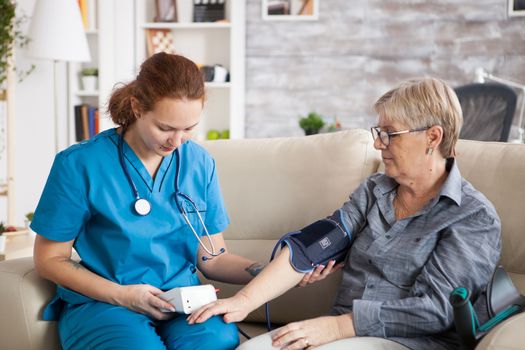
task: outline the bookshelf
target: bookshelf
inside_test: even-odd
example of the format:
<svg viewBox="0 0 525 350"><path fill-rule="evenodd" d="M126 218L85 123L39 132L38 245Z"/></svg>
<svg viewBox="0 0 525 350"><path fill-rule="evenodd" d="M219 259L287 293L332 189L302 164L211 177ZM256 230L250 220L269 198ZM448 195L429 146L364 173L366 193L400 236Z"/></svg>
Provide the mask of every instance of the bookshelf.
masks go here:
<svg viewBox="0 0 525 350"><path fill-rule="evenodd" d="M111 91L113 82L113 63L112 45L114 37L114 31L113 24L115 13L115 0L84 0L85 6L83 17L85 30L91 56L91 61L84 63L68 63L68 107L67 130L67 138L69 146L77 142L76 127L78 121L75 116L75 106L85 104L99 109L99 131L113 127L113 123L109 119L104 117L104 110L105 100ZM98 74L97 85L95 88L85 89L82 83L81 73L84 68L98 68Z"/></svg>
<svg viewBox="0 0 525 350"><path fill-rule="evenodd" d="M213 130L222 131L229 130L231 138L244 138L245 64L245 0L225 0L225 22L192 22L193 0L177 0L177 14L180 22L152 22L155 15L155 2L148 0L135 0L136 29L135 34L135 64L137 71L141 63L147 58L147 31L154 29L170 30L173 40L173 48L176 52L189 58L199 65L213 66L218 63L228 70L230 78L228 82L206 82L206 101L202 120L197 131L197 139L205 139L208 131Z"/></svg>

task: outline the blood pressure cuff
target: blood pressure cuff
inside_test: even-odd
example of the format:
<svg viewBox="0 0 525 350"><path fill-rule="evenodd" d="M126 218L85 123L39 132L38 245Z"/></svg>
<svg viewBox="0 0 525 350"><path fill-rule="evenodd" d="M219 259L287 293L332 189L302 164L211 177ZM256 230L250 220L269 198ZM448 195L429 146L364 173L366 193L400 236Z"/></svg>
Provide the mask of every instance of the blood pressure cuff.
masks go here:
<svg viewBox="0 0 525 350"><path fill-rule="evenodd" d="M295 270L302 273L307 273L311 271L319 265L325 265L331 260L335 260L336 263L344 261L352 240L351 233L344 230L341 224L329 218L317 221L305 227L299 231L291 232L282 237L277 246L281 243L281 249L285 244L290 249L290 263Z"/></svg>

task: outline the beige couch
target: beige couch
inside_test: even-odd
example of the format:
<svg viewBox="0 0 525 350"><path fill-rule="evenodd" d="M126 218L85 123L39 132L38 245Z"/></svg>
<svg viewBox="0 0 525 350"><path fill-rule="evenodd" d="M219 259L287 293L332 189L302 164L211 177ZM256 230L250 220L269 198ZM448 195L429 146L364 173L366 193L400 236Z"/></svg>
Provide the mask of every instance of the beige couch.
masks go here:
<svg viewBox="0 0 525 350"><path fill-rule="evenodd" d="M336 133L294 138L231 140L207 142L205 146L216 159L223 192L232 223L225 233L230 251L261 261L266 261L275 242L284 233L299 228L329 214L346 200L351 192L369 175L377 171L380 165L380 155L373 149L370 134L362 129ZM519 289L525 294L525 212L523 205L525 198L525 145L461 141L459 145L459 164L463 175L488 197L496 206L503 223L503 253L501 262L510 273ZM8 350L59 349L55 323L40 320L42 309L53 293L53 286L36 275L31 258L0 262L0 348ZM313 317L328 312L340 278L340 274L334 274L326 280L305 288L295 288L271 304L272 320L281 323ZM525 313L505 322L483 340L477 349L525 349ZM249 316L250 323L240 326L250 334L260 334L263 330L264 313L260 308ZM231 295L236 288L218 283L213 283L222 289L221 297Z"/></svg>

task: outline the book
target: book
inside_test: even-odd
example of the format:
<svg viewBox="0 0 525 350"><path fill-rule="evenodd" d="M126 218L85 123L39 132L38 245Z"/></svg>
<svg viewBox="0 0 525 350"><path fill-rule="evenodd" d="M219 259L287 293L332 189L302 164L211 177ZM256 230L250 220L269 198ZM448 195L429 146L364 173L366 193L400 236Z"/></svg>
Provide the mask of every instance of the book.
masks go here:
<svg viewBox="0 0 525 350"><path fill-rule="evenodd" d="M81 109L82 105L75 105L74 107L75 127L75 138L76 142L79 142L83 140L83 131L82 122Z"/></svg>
<svg viewBox="0 0 525 350"><path fill-rule="evenodd" d="M99 111L98 107L95 111L95 134L98 134L100 131L100 124L99 115Z"/></svg>
<svg viewBox="0 0 525 350"><path fill-rule="evenodd" d="M88 18L87 0L78 0L79 5L82 19L83 23L83 26L85 30L89 29Z"/></svg>
<svg viewBox="0 0 525 350"><path fill-rule="evenodd" d="M225 19L225 6L224 1L214 0L201 0L194 0L194 4L193 19L194 22L213 22L220 21Z"/></svg>
<svg viewBox="0 0 525 350"><path fill-rule="evenodd" d="M87 107L88 109L88 122L89 134L89 138L91 138L96 135L95 126L95 114L96 108L88 105Z"/></svg>
<svg viewBox="0 0 525 350"><path fill-rule="evenodd" d="M81 110L82 130L82 139L84 140L88 140L89 138L89 129L88 106L87 104L83 104L82 106L81 104Z"/></svg>

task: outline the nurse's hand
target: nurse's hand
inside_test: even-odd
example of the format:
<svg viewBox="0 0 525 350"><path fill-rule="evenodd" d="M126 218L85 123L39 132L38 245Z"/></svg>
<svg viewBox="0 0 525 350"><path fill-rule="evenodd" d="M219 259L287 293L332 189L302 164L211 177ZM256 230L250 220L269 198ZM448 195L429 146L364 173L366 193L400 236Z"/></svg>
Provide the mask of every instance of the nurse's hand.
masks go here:
<svg viewBox="0 0 525 350"><path fill-rule="evenodd" d="M162 290L147 284L138 284L136 285L123 285L121 291L118 303L122 306L139 313L147 315L158 320L166 320L174 317L174 313L166 313L161 311L160 309L168 309L175 312L175 308L169 303L158 297L159 294L163 293Z"/></svg>
<svg viewBox="0 0 525 350"><path fill-rule="evenodd" d="M326 266L320 265L315 269L309 273L304 275L303 279L301 281L297 286L300 287L304 287L310 284L320 281L324 279L331 274L341 269L344 265L344 263L340 263L335 266L335 260L331 260Z"/></svg>
<svg viewBox="0 0 525 350"><path fill-rule="evenodd" d="M242 321L253 309L248 300L243 294L239 293L230 298L221 299L206 305L193 312L187 319L189 324L199 323L203 323L211 317L217 315L224 315L223 320L227 323Z"/></svg>

